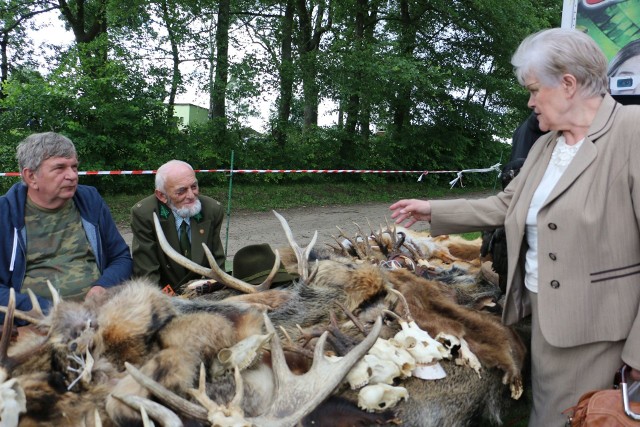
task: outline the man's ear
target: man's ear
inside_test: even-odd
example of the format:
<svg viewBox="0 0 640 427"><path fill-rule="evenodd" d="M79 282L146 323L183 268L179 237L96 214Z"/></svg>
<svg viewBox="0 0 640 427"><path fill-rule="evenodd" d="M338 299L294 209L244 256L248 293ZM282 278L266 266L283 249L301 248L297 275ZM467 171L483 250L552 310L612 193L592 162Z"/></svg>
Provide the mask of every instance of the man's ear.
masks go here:
<svg viewBox="0 0 640 427"><path fill-rule="evenodd" d="M21 175L24 181L27 185L29 188L38 189L37 179L35 171L26 167L22 169Z"/></svg>
<svg viewBox="0 0 640 427"><path fill-rule="evenodd" d="M157 199L161 201L163 203L167 204L168 200L168 199L164 193L156 189L155 191L155 195Z"/></svg>

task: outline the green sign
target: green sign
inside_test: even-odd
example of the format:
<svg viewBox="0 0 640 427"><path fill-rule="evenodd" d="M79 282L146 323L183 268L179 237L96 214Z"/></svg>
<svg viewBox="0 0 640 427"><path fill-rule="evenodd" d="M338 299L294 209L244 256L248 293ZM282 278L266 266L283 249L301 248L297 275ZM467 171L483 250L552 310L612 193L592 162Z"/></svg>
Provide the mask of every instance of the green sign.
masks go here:
<svg viewBox="0 0 640 427"><path fill-rule="evenodd" d="M565 2L564 15L571 13L573 19L569 19L573 27L585 32L593 38L602 49L609 61L610 92L615 95L640 94L640 0L571 0ZM563 24L567 22L567 17L563 15Z"/></svg>

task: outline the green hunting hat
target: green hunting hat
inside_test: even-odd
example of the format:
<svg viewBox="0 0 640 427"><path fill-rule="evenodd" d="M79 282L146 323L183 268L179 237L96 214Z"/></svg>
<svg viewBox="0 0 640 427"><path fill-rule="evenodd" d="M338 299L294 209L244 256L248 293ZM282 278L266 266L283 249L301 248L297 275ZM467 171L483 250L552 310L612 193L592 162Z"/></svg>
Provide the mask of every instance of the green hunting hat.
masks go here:
<svg viewBox="0 0 640 427"><path fill-rule="evenodd" d="M276 256L269 244L263 243L264 244L249 245L239 249L233 258L233 266L232 275L237 278L247 283L259 285L267 278L275 263ZM294 280L299 276L289 274L281 262L280 266L271 283L289 282Z"/></svg>

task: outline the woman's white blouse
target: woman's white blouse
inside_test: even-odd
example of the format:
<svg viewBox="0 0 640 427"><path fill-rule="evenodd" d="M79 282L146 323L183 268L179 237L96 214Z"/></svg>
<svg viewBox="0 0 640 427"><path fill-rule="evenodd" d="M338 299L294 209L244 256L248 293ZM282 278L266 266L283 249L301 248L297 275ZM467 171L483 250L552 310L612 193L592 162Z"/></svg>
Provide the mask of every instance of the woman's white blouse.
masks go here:
<svg viewBox="0 0 640 427"><path fill-rule="evenodd" d="M555 147L544 175L532 198L527 214L525 231L528 247L526 254L525 265L525 286L532 292L538 293L538 250L537 215L540 208L551 192L583 143L584 138L572 146L566 144L564 136L561 135L557 138Z"/></svg>

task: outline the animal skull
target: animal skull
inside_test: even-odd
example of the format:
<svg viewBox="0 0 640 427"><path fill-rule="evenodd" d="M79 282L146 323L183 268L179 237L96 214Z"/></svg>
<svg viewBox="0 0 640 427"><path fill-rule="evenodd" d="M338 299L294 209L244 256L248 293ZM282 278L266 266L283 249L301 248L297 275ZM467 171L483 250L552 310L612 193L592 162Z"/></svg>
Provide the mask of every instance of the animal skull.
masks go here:
<svg viewBox="0 0 640 427"><path fill-rule="evenodd" d="M358 395L358 407L369 412L382 411L394 406L402 399L408 399L408 391L403 387L396 387L385 384L377 384L373 385L368 385L362 388Z"/></svg>
<svg viewBox="0 0 640 427"><path fill-rule="evenodd" d="M347 375L346 380L349 384L352 390L356 390L369 384L377 384L379 383L392 384L395 378L403 376L400 368L392 361L388 359L382 359L374 355L367 354L355 365ZM332 355L332 359L337 357Z"/></svg>
<svg viewBox="0 0 640 427"><path fill-rule="evenodd" d="M474 369L480 377L481 363L475 354L473 354L467 343L463 338L459 338L449 334L439 333L436 337L437 341L444 342L450 353L452 348L459 346L458 352L458 356L455 360L456 365L466 365Z"/></svg>
<svg viewBox="0 0 640 427"><path fill-rule="evenodd" d="M347 375L346 379L350 386L351 390L356 390L368 384L369 380L371 374L369 365L367 361L362 357L356 364Z"/></svg>
<svg viewBox="0 0 640 427"><path fill-rule="evenodd" d="M444 358L449 358L451 353L438 341L432 338L427 332L423 330L413 321L410 322L400 322L402 329L395 335L394 339L404 347L415 360L418 365L428 365L438 361Z"/></svg>
<svg viewBox="0 0 640 427"><path fill-rule="evenodd" d="M389 360L398 366L402 378L410 377L412 372L416 366L416 358L406 350L402 344L396 340L385 340L379 338L369 352L370 355L374 355L383 360Z"/></svg>
<svg viewBox="0 0 640 427"><path fill-rule="evenodd" d="M369 381L370 384L377 384L381 383L388 384L393 384L394 379L401 376L401 371L399 366L389 359L382 359L372 354L368 354L363 357L369 367L370 376Z"/></svg>
<svg viewBox="0 0 640 427"><path fill-rule="evenodd" d="M242 340L231 347L220 350L218 354L218 360L229 370L233 370L236 366L242 371L255 363L261 354L261 350L265 347L272 337L273 333L260 335L252 335Z"/></svg>

